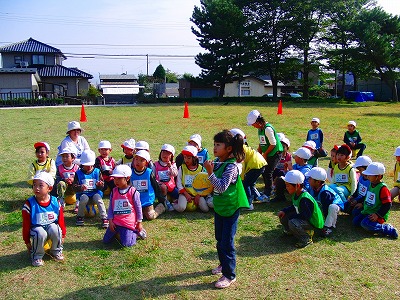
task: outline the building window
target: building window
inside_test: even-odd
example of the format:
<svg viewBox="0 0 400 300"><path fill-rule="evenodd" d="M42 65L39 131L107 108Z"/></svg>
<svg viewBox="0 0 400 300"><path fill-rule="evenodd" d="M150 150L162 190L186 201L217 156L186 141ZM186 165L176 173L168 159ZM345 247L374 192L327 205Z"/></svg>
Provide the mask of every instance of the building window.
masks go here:
<svg viewBox="0 0 400 300"><path fill-rule="evenodd" d="M250 96L250 89L248 88L243 88L242 86L241 91L241 96Z"/></svg>
<svg viewBox="0 0 400 300"><path fill-rule="evenodd" d="M45 56L43 55L32 55L32 64L35 65L44 65L45 63Z"/></svg>
<svg viewBox="0 0 400 300"><path fill-rule="evenodd" d="M14 56L14 64L19 65L22 60L22 56Z"/></svg>

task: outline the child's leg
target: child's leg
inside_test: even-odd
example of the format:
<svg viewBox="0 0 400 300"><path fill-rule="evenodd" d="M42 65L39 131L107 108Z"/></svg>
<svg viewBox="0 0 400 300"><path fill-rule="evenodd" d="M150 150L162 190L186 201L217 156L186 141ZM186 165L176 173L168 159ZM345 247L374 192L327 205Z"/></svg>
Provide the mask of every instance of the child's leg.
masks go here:
<svg viewBox="0 0 400 300"><path fill-rule="evenodd" d="M391 198L393 202L394 198L400 195L400 188L396 186L394 187L390 190L391 194Z"/></svg>
<svg viewBox="0 0 400 300"><path fill-rule="evenodd" d="M312 241L313 232L313 228L311 224L307 221L301 219L297 219L295 218L288 221L288 225L289 229L298 240L300 243L305 245L310 243L310 241Z"/></svg>
<svg viewBox="0 0 400 300"><path fill-rule="evenodd" d="M353 219L352 221L353 225L358 227L361 226L361 222L368 216L361 213L362 209L353 209L352 213Z"/></svg>
<svg viewBox="0 0 400 300"><path fill-rule="evenodd" d="M102 219L106 219L107 217L107 215L103 199L102 199L101 195L96 193L92 198L93 202L97 204L99 210L100 218Z"/></svg>
<svg viewBox="0 0 400 300"><path fill-rule="evenodd" d="M47 231L48 237L52 242L50 253L55 256L61 253L62 253L63 248L62 241L62 233L61 229L58 224L53 223L49 225L48 224Z"/></svg>
<svg viewBox="0 0 400 300"><path fill-rule="evenodd" d="M397 238L398 236L397 230L390 224L386 223L381 224L377 222L372 221L367 217L366 217L362 220L361 225L365 230L376 233L379 233L384 236L388 236L393 238Z"/></svg>
<svg viewBox="0 0 400 300"><path fill-rule="evenodd" d="M109 226L109 228L107 228L105 234L103 238L103 243L107 244L112 242L117 232L116 231L112 231Z"/></svg>
<svg viewBox="0 0 400 300"><path fill-rule="evenodd" d="M330 204L328 208L328 213L325 222L324 226L329 227L336 227L337 217L340 210L340 208L338 205L334 204Z"/></svg>
<svg viewBox="0 0 400 300"><path fill-rule="evenodd" d="M79 205L77 215L78 217L82 217L83 218L85 214L86 205L87 205L89 201L89 197L85 194L82 194L79 198Z"/></svg>
<svg viewBox="0 0 400 300"><path fill-rule="evenodd" d="M43 227L40 226L33 228L30 230L31 242L32 243L31 256L32 260L38 259L42 259L45 253L44 246L45 242L47 241L48 237L46 230Z"/></svg>
<svg viewBox="0 0 400 300"><path fill-rule="evenodd" d="M347 198L349 195L350 194L346 187L342 186L339 186L335 184L332 184L328 186L331 187L341 198L344 204L347 200Z"/></svg>
<svg viewBox="0 0 400 300"><path fill-rule="evenodd" d="M130 247L136 244L136 239L137 235L136 232L127 228L119 226L117 226L117 231L119 234L119 240L122 246L126 247Z"/></svg>
<svg viewBox="0 0 400 300"><path fill-rule="evenodd" d="M236 266L236 257L234 243L234 237L236 233L237 228L237 224L240 212L238 209L231 217L223 217L215 213L215 218L214 222L215 226L215 237L217 241L217 248L219 260L222 267L222 274L227 278L231 280L235 278L236 276L235 270Z"/></svg>
<svg viewBox="0 0 400 300"><path fill-rule="evenodd" d="M157 205L155 209L154 210L154 206L152 205L142 208L143 214L148 220L153 220L155 219L164 212L165 212L165 208L164 204L161 203Z"/></svg>
<svg viewBox="0 0 400 300"><path fill-rule="evenodd" d="M173 203L173 205L174 209L178 212L183 212L186 208L187 204L187 200L185 196L182 194L180 194L178 198L178 199L177 203Z"/></svg>
<svg viewBox="0 0 400 300"><path fill-rule="evenodd" d="M211 194L209 195L208 195L205 197L206 201L207 204L209 208L214 208L213 200L213 196Z"/></svg>
<svg viewBox="0 0 400 300"><path fill-rule="evenodd" d="M354 148L357 149L359 149L358 153L357 154L357 159L360 156L362 156L365 149L366 149L366 145L362 143L357 144Z"/></svg>
<svg viewBox="0 0 400 300"><path fill-rule="evenodd" d="M255 196L252 192L252 188L255 184L257 180L262 173L264 169L265 168L260 168L262 169L252 169L246 173L244 177L243 184L247 197L248 200L250 205L252 204L252 201Z"/></svg>
<svg viewBox="0 0 400 300"><path fill-rule="evenodd" d="M202 212L208 212L209 210L209 206L208 206L205 198L204 197L200 197L199 202L199 207Z"/></svg>

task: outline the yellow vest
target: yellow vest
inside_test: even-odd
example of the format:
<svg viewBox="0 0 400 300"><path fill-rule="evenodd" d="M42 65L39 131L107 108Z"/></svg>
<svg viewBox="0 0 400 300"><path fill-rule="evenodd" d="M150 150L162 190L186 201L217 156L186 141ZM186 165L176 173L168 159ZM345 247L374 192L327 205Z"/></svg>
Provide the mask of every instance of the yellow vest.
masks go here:
<svg viewBox="0 0 400 300"><path fill-rule="evenodd" d="M347 191L351 191L351 183L350 172L352 168L352 164L348 164L343 170L339 168L339 166L337 163L334 168L333 177L334 177L334 181L337 186L344 186L349 190Z"/></svg>
<svg viewBox="0 0 400 300"><path fill-rule="evenodd" d="M188 193L192 196L196 196L198 194L197 193L192 186L192 183L194 178L198 173L202 172L203 168L200 164L198 165L196 170L189 170L186 165L187 164L183 164L181 165L182 171L182 185Z"/></svg>
<svg viewBox="0 0 400 300"><path fill-rule="evenodd" d="M241 178L244 179L245 174L249 171L253 169L261 169L262 167L267 165L267 163L263 156L257 151L250 147L246 145L243 146L243 147L245 155L245 159L242 163L243 169L241 174Z"/></svg>
<svg viewBox="0 0 400 300"><path fill-rule="evenodd" d="M400 163L398 162L396 162L394 170L394 185L395 187L399 187L400 189Z"/></svg>

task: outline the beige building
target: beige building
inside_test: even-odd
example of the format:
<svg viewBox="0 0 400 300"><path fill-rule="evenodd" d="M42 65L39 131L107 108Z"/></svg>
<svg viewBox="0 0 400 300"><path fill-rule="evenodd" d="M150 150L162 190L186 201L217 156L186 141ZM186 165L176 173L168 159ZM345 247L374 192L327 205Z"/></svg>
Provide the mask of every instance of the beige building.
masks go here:
<svg viewBox="0 0 400 300"><path fill-rule="evenodd" d="M249 75L245 75L241 81L236 80L231 83L227 83L225 86L225 90L224 97L260 97L268 94L272 95L273 91L272 82L267 76L257 77ZM277 96L280 97L281 95L281 88L285 85L279 81L278 86Z"/></svg>

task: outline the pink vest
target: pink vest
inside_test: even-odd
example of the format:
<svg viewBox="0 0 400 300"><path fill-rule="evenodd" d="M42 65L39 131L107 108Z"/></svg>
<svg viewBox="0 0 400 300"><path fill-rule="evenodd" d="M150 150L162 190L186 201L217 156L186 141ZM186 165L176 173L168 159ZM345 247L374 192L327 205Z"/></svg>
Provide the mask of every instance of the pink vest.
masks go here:
<svg viewBox="0 0 400 300"><path fill-rule="evenodd" d="M98 157L100 164L100 170L102 174L104 181L108 182L114 179L112 178L114 177L104 174L103 171L112 171L115 167L115 163L116 165L114 158L110 157L108 161L106 161L100 156L98 156Z"/></svg>
<svg viewBox="0 0 400 300"><path fill-rule="evenodd" d="M176 186L175 180L173 176L171 176L168 166L162 166L159 161L158 161L154 163L156 172L155 171L155 175L157 182L161 182L165 184L167 186L168 190L168 192L171 192Z"/></svg>
<svg viewBox="0 0 400 300"><path fill-rule="evenodd" d="M134 194L136 191L136 189L132 187L129 187L128 191L124 194L119 193L119 188L115 187L112 192L112 197L110 200L110 205L112 209L113 213L113 220L114 224L120 226L133 230L136 228L137 219L137 215L135 210L134 201Z"/></svg>
<svg viewBox="0 0 400 300"><path fill-rule="evenodd" d="M77 164L73 164L73 167L70 169L66 169L63 164L62 164L58 166L58 171L61 178L66 179L71 178L73 179L77 170L79 169L79 166Z"/></svg>

